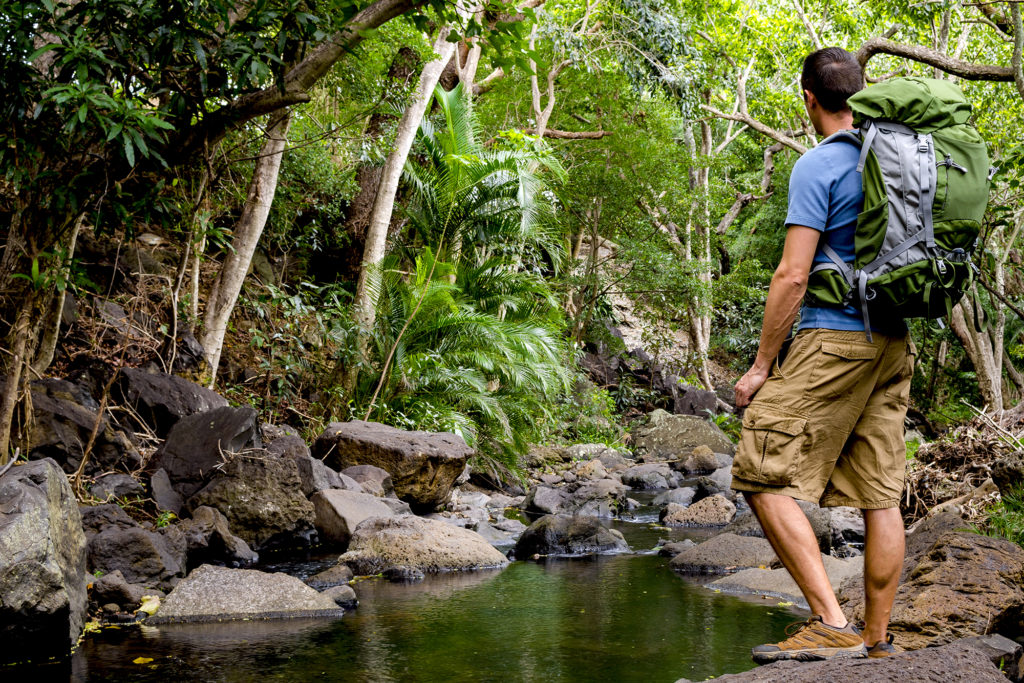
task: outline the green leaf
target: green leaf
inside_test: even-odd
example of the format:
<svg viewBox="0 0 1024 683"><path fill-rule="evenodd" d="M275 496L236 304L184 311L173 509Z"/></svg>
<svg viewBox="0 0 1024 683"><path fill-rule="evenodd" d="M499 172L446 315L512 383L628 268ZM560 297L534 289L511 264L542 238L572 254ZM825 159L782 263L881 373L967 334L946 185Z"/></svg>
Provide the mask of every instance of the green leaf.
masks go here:
<svg viewBox="0 0 1024 683"><path fill-rule="evenodd" d="M129 165L133 167L135 164L135 151L130 138L131 137L125 136L124 141L124 145L125 155Z"/></svg>

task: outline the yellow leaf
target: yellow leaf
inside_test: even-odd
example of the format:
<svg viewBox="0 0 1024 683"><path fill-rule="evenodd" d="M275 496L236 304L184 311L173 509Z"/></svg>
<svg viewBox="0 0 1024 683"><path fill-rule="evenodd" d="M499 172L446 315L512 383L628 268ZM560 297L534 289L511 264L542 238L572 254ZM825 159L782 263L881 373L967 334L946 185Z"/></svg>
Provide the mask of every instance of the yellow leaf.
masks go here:
<svg viewBox="0 0 1024 683"><path fill-rule="evenodd" d="M141 656L133 660L133 664L146 664L152 662L154 658L142 657Z"/></svg>
<svg viewBox="0 0 1024 683"><path fill-rule="evenodd" d="M790 601L784 601L777 603L778 606L789 607L787 606L792 606L794 603Z"/></svg>

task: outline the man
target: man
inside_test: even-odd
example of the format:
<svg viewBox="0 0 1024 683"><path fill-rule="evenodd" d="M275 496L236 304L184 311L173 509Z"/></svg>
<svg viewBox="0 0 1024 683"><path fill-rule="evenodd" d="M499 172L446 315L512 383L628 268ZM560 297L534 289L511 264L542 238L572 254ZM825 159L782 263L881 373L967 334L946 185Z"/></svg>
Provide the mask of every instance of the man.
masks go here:
<svg viewBox="0 0 1024 683"><path fill-rule="evenodd" d="M894 651L886 630L902 567L905 538L898 505L904 483L905 451L903 427L914 360L905 324L898 320L879 330L872 325L873 340L868 342L860 312L851 305L844 309L803 306L797 334L781 366L776 360L806 291L809 273L814 264L827 260L818 247L825 242L847 262L853 262L855 224L863 202L860 174L856 170L860 148L850 142L837 141L812 148L796 162L791 177L784 253L769 287L757 360L735 386L736 406L746 408L741 439L733 467L733 488L743 492L777 555L800 587L814 616L783 642L755 647L752 656L759 664L782 659L824 659L836 656L887 656ZM824 506L851 506L863 509L866 531L864 577L866 608L864 633L847 621L828 580L812 528L795 500L811 501ZM846 99L863 87L863 72L853 55L839 48L826 48L806 57L801 80L806 109L818 135L827 136L855 126Z"/></svg>

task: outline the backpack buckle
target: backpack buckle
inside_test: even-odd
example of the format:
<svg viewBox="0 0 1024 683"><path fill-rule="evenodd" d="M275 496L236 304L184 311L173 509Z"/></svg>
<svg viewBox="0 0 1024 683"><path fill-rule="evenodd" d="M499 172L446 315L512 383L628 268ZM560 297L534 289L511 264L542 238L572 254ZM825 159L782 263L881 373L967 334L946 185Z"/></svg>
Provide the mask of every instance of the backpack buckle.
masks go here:
<svg viewBox="0 0 1024 683"><path fill-rule="evenodd" d="M964 249L960 248L956 248L947 254L947 259L954 263L962 263L966 262L968 258L968 254Z"/></svg>

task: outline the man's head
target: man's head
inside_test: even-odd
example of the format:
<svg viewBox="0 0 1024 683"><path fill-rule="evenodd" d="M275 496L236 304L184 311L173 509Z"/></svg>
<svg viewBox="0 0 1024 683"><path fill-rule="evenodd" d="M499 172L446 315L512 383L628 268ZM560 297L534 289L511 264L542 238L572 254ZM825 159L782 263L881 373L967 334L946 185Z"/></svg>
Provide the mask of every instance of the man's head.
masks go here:
<svg viewBox="0 0 1024 683"><path fill-rule="evenodd" d="M834 118L838 116L849 115L848 98L863 88L863 70L853 54L839 47L829 47L812 53L804 60L801 78L801 85L806 106L816 129L821 129L821 119L825 117Z"/></svg>

